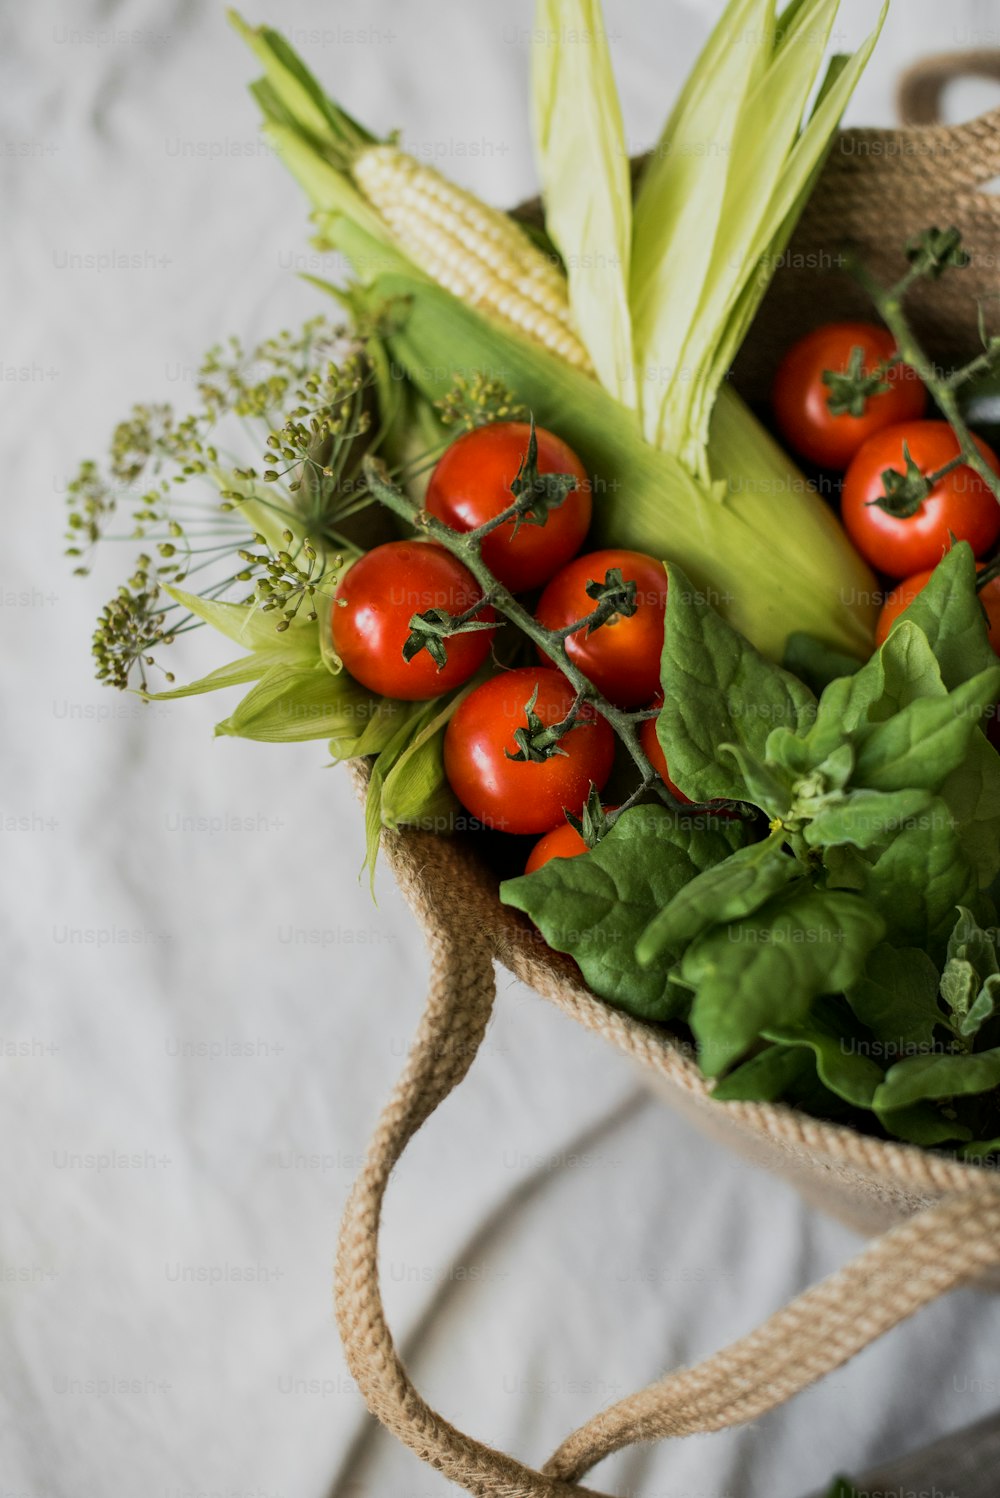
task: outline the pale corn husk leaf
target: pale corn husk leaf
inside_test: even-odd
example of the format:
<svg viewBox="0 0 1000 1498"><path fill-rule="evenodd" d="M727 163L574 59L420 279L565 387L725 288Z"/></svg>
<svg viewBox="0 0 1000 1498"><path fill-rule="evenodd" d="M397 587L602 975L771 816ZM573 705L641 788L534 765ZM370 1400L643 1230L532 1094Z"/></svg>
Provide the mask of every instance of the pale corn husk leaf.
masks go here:
<svg viewBox="0 0 1000 1498"><path fill-rule="evenodd" d="M599 5L596 0L539 0L532 54L532 88L535 141L545 204L546 226L567 267L569 298L576 331L586 348L600 382L619 399L634 405L633 353L628 288L631 247L632 201L629 163L621 111Z"/></svg>
<svg viewBox="0 0 1000 1498"><path fill-rule="evenodd" d="M240 702L229 717L216 726L215 735L240 737L268 743L290 743L341 737L357 729L357 725L367 720L371 712L371 695L344 672L334 677L320 665L304 666L284 662L272 667Z"/></svg>
<svg viewBox="0 0 1000 1498"><path fill-rule="evenodd" d="M744 99L766 69L774 34L767 24L771 6L767 0L732 0L700 58L661 137L644 168L635 202L630 289L631 314L645 435L653 445L663 445L664 410L671 388L679 381L691 381L698 373L682 367L683 346L702 299L725 208L727 161L737 135Z"/></svg>
<svg viewBox="0 0 1000 1498"><path fill-rule="evenodd" d="M229 21L263 64L268 85L274 98L300 128L319 140L338 145L344 149L358 149L375 141L375 137L343 108L333 103L299 56L280 33L266 26L250 27L234 9L227 11Z"/></svg>
<svg viewBox="0 0 1000 1498"><path fill-rule="evenodd" d="M315 145L303 137L299 129L270 119L264 126L265 134L286 166L308 195L318 213L340 215L350 219L366 232L374 243L383 245L388 253L392 253L390 232L382 219L370 206L355 186L349 175L325 160Z"/></svg>
<svg viewBox="0 0 1000 1498"><path fill-rule="evenodd" d="M386 748L404 725L418 716L425 704L372 696L368 715L364 722L355 724L351 731L331 739L329 749L334 763L357 757L376 755Z"/></svg>
<svg viewBox="0 0 1000 1498"><path fill-rule="evenodd" d="M692 411L711 407L719 345L744 287L750 282L758 294L767 278L761 275L761 255L758 248L763 234L769 246L786 215L775 218L774 199L792 148L798 136L803 114L821 67L840 0L811 0L803 5L765 69L744 100L727 159L719 165L725 180L724 204L718 234L710 252L701 298L680 353L680 364L694 375L670 384L661 414L661 436L676 443L684 434L687 461L697 462L707 443L704 425L692 421ZM701 399L708 388L708 401Z"/></svg>
<svg viewBox="0 0 1000 1498"><path fill-rule="evenodd" d="M256 606L203 598L172 585L164 585L164 589L174 601L239 645L266 652L273 652L291 663L303 665L318 664L321 658L318 625L301 617L291 622L289 629L279 633L276 627L278 621L273 611L266 613Z"/></svg>
<svg viewBox="0 0 1000 1498"><path fill-rule="evenodd" d="M273 666L282 662L282 656L256 652L222 666L188 684L158 692L145 692L141 694L146 701L166 701L189 697L248 683L259 679Z"/></svg>
<svg viewBox="0 0 1000 1498"><path fill-rule="evenodd" d="M692 429L704 434L716 396L754 318L775 269L779 263L830 150L839 122L875 47L888 12L889 0L885 0L875 29L855 54L835 58L812 116L793 147L768 211L768 218L748 255L757 257L757 271L751 275L730 314L728 325L718 338L712 362L703 385L699 410L692 415ZM767 238L768 224L782 223L778 232Z"/></svg>
<svg viewBox="0 0 1000 1498"><path fill-rule="evenodd" d="M400 754L384 781L382 791L382 824L391 828L417 825L433 831L450 830L454 813L461 808L445 777L443 754L444 732L456 709L482 678L477 676L463 689L450 695L443 703L430 704L436 711L423 716L410 742Z"/></svg>
<svg viewBox="0 0 1000 1498"><path fill-rule="evenodd" d="M644 428L649 441L674 449L696 471L705 472L705 445L715 397L750 323L826 154L844 108L870 56L884 21L888 0L874 30L856 54L832 76L807 125L799 125L818 76L839 0L796 0L775 25L771 6L732 2L700 59L643 181L636 209L633 254L633 320L640 366L653 375L645 381ZM692 148L706 122L714 153L702 164L700 184L677 158ZM700 231L693 217L698 204L706 210Z"/></svg>
<svg viewBox="0 0 1000 1498"><path fill-rule="evenodd" d="M756 315L763 295L776 269L782 262L803 209L811 195L833 143L832 139L825 152L821 154L799 196L778 232L774 235L754 274L748 279L730 316L725 333L715 350L710 369L701 385L699 406L692 411L692 423L702 432L711 420L716 401L724 391L724 382ZM836 54L831 59L814 107L818 107L849 61L849 56ZM795 0L797 10L808 0Z"/></svg>

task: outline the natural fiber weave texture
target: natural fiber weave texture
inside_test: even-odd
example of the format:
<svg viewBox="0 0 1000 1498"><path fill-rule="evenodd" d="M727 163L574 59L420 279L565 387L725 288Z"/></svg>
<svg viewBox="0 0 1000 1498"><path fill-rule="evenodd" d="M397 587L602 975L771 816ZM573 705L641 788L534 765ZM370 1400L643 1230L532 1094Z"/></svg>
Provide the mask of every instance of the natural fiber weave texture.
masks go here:
<svg viewBox="0 0 1000 1498"><path fill-rule="evenodd" d="M383 836L383 853L428 938L432 965L427 1006L402 1076L380 1121L345 1213L337 1257L335 1306L349 1366L372 1412L419 1456L471 1493L506 1498L547 1498L594 1493L576 1484L603 1457L633 1442L719 1429L753 1420L796 1395L949 1289L1000 1272L1000 1183L981 1167L819 1122L779 1105L714 1103L692 1056L668 1033L610 1008L586 989L574 964L550 951L529 923L498 903L496 880L467 840L410 831ZM377 1235L388 1177L413 1134L467 1074L492 1013L495 959L571 1017L632 1058L673 1103L739 1151L794 1181L806 1197L860 1228L890 1230L842 1269L798 1298L748 1336L693 1368L674 1373L604 1411L568 1438L541 1473L460 1433L420 1398L398 1356L384 1315L379 1284ZM843 132L740 360L736 378L748 395L767 387L777 357L791 338L832 317L865 316L869 310L835 260L848 238L879 277L896 279L902 238L935 222L957 224L979 264L973 270L927 289L914 310L918 328L940 361L963 357L977 339L977 299L1000 288L995 248L1000 241L1000 201L980 189L1000 171L999 111L964 126ZM927 111L929 82L913 84L908 115ZM366 768L354 767L363 788Z"/></svg>

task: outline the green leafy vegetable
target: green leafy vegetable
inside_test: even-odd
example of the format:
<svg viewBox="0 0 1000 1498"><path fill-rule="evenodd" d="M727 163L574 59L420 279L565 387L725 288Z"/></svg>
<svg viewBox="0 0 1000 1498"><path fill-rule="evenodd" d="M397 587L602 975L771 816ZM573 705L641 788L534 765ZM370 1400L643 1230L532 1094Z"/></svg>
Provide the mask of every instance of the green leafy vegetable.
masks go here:
<svg viewBox="0 0 1000 1498"><path fill-rule="evenodd" d="M685 997L672 980L677 953L662 950L656 963L640 971L634 957L635 944L655 913L670 901L697 875L720 864L739 847L744 834L737 823L703 829L673 816L662 807L647 806L624 812L595 850L571 859L555 859L533 874L502 883L501 900L531 917L551 947L574 956L591 988L602 997L645 1019L666 1019L679 1012Z"/></svg>
<svg viewBox="0 0 1000 1498"><path fill-rule="evenodd" d="M885 934L885 924L863 899L848 893L797 887L758 910L752 917L715 929L695 941L684 954L679 976L695 990L690 1021L699 1043L699 1062L708 1076L718 1076L745 1054L757 1036L775 1027L804 1022L815 998L851 987L861 974L868 954Z"/></svg>
<svg viewBox="0 0 1000 1498"><path fill-rule="evenodd" d="M751 799L747 782L733 758L720 755L723 745L733 745L762 760L769 733L780 725L800 730L812 723L816 702L809 690L794 677L764 658L715 611L706 596L698 591L679 567L669 566L667 608L661 674L664 702L656 729L675 783L694 802L716 799Z"/></svg>
<svg viewBox="0 0 1000 1498"><path fill-rule="evenodd" d="M783 851L780 839L772 838L767 841L737 850L732 856L692 879L652 920L637 943L636 956L642 966L648 966L666 949L676 951L699 935L710 925L750 916L788 883L804 876L805 869Z"/></svg>
<svg viewBox="0 0 1000 1498"><path fill-rule="evenodd" d="M985 1023L993 1017L1000 999L1000 962L998 952L996 927L987 932L981 928L968 910L960 907L959 916L949 942L947 959L941 979L941 996L954 1017L959 1035L964 1038L975 1037Z"/></svg>
<svg viewBox="0 0 1000 1498"><path fill-rule="evenodd" d="M765 1039L788 1047L806 1047L813 1053L819 1077L825 1086L838 1097L860 1109L871 1108L875 1094L883 1079L883 1068L865 1053L851 1034L838 1004L829 999L820 1001L805 1020L787 1025L777 1025L763 1031Z"/></svg>
<svg viewBox="0 0 1000 1498"><path fill-rule="evenodd" d="M987 628L975 588L975 561L969 544L962 542L952 547L935 570L929 582L900 616L893 633L906 621L923 631L938 660L945 685L951 689L997 663L989 642Z"/></svg>
<svg viewBox="0 0 1000 1498"><path fill-rule="evenodd" d="M1000 1086L1000 1048L975 1054L949 1055L945 1054L909 1057L891 1067L874 1097L874 1106L883 1113L906 1107L920 1101L931 1099L943 1099L984 1093Z"/></svg>
<svg viewBox="0 0 1000 1498"><path fill-rule="evenodd" d="M757 1055L732 1070L728 1075L716 1082L712 1095L719 1102L749 1101L774 1102L785 1096L794 1084L810 1073L814 1064L808 1052L791 1046L769 1045Z"/></svg>
<svg viewBox="0 0 1000 1498"><path fill-rule="evenodd" d="M800 631L794 631L788 638L782 663L785 669L808 685L818 697L834 679L850 676L861 668L862 662L851 656L832 650L815 637Z"/></svg>
<svg viewBox="0 0 1000 1498"><path fill-rule="evenodd" d="M896 948L882 943L870 953L863 973L856 985L847 991L847 998L856 1017L872 1034L877 1044L871 1049L881 1056L891 1056L914 1047L926 1050L932 1046L936 1028L942 1024L943 1016L938 1000L939 976L936 966L926 952L915 948Z"/></svg>

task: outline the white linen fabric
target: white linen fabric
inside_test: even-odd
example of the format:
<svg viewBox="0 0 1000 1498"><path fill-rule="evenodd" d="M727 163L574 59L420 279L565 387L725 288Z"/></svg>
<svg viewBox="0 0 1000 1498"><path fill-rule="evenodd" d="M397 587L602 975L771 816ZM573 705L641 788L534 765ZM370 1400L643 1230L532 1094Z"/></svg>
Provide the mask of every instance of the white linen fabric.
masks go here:
<svg viewBox="0 0 1000 1498"><path fill-rule="evenodd" d="M451 1488L372 1426L343 1365L329 1304L335 1227L367 1136L401 1064L420 1009L426 961L420 936L389 880L359 880L363 826L345 773L326 769L323 744L276 748L211 737L228 701L210 696L152 709L93 685L88 649L94 615L124 568L125 553L103 557L90 580L73 580L60 555L66 478L136 400L188 401L200 352L232 331L249 341L312 313L318 298L294 272L338 267L308 249L302 196L259 139L246 84L258 71L217 4L202 0L44 0L3 10L3 503L2 1003L0 1031L0 1405L4 1494L35 1498L252 1494L259 1498L430 1498ZM456 1424L534 1463L599 1405L734 1338L857 1248L854 1237L808 1210L787 1186L731 1159L650 1098L625 1062L505 977L496 1020L468 1082L420 1134L394 1184L386 1213L385 1273L390 1319L420 1387ZM757 1428L629 1453L605 1464L600 1484L638 1498L791 1498L979 1417L996 1403L1000 1303L968 1293L953 1297ZM526 69L531 0L460 6L440 0L290 0L266 9L250 14L281 25L335 94L378 131L401 125L409 146L502 205L533 192ZM722 0L607 0L633 147L649 143ZM897 69L925 49L1000 44L997 0L899 0L852 119L889 122ZM227 656L206 630L186 640L179 667L195 675ZM872 0L844 0L844 39L860 37ZM987 84L955 90L955 114L995 100Z"/></svg>

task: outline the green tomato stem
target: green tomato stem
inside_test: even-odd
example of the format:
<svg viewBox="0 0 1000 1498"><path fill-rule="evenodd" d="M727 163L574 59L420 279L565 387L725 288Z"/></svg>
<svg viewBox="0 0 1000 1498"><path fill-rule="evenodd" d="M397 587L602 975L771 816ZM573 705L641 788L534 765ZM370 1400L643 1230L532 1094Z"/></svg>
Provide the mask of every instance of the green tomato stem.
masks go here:
<svg viewBox="0 0 1000 1498"><path fill-rule="evenodd" d="M916 372L943 412L959 443L963 459L985 482L996 500L1000 504L1000 477L983 457L961 412L955 392L963 381L952 376L942 376L916 336L905 310L905 295L921 277L922 272L912 268L896 285L888 289L880 286L862 265L854 263L854 274L869 296L895 340L903 361ZM975 362L978 371L984 367L981 356Z"/></svg>

